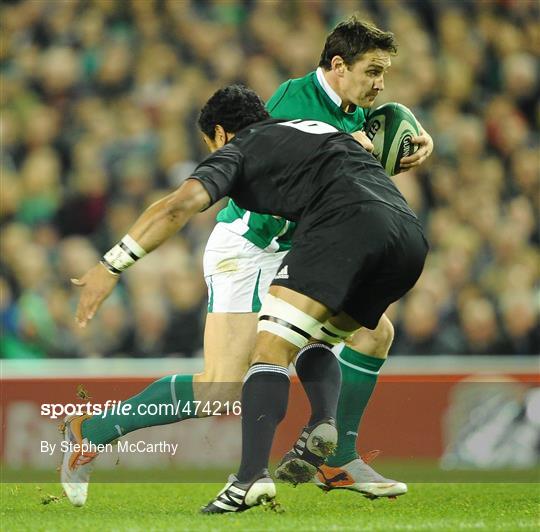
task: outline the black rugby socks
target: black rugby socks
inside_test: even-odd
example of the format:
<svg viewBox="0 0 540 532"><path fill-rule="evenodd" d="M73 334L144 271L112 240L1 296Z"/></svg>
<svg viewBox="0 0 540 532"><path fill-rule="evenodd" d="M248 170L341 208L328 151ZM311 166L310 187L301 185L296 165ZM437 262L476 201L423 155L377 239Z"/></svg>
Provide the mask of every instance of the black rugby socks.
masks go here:
<svg viewBox="0 0 540 532"><path fill-rule="evenodd" d="M302 384L310 402L312 411L308 427L326 418L336 418L337 407L341 384L341 372L339 364L329 346L321 343L308 345L300 350L297 356L295 364L297 374Z"/></svg>
<svg viewBox="0 0 540 532"><path fill-rule="evenodd" d="M237 476L238 480L242 482L249 482L267 468L272 444L276 428L285 415L287 407L290 382L287 368L271 364L255 364L247 371L242 391L242 460Z"/></svg>

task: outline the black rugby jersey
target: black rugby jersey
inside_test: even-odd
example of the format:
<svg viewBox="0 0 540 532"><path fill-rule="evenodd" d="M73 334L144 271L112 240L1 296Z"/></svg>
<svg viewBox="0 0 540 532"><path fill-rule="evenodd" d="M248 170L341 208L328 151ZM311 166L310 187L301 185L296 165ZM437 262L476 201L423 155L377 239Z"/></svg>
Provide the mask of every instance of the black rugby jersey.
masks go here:
<svg viewBox="0 0 540 532"><path fill-rule="evenodd" d="M213 203L226 196L230 197L241 207L252 211L280 216L293 221L299 221L305 210L330 211L365 202L380 202L406 214L415 217L404 198L378 161L348 134L342 133L326 123L310 120L266 120L252 125L239 132L228 144L211 154L196 168L191 177L200 181L209 194Z"/></svg>

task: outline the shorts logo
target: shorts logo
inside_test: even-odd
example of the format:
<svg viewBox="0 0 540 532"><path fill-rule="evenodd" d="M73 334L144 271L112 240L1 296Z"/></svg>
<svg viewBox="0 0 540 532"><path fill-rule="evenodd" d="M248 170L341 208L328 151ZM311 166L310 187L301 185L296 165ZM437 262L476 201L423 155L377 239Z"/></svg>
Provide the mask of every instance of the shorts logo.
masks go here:
<svg viewBox="0 0 540 532"><path fill-rule="evenodd" d="M275 278L278 279L289 279L288 269L288 265L285 265L277 274Z"/></svg>

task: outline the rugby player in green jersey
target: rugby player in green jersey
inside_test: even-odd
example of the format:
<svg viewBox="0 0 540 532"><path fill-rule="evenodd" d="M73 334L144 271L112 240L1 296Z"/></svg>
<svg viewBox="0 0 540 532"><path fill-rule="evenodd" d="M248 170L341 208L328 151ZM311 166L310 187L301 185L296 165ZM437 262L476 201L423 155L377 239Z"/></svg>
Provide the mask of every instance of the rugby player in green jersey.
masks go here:
<svg viewBox="0 0 540 532"><path fill-rule="evenodd" d="M209 290L209 301L204 343L205 372L195 375L172 375L156 381L136 396L123 402L134 406L143 403L169 404L179 402L186 406L195 400L205 402L217 400L224 404L238 398L240 383L249 366L249 357L255 343L257 315L272 280L288 274L277 270L291 245L294 224L281 218L246 211L231 201L217 216L218 223L208 241L204 258L204 271ZM392 34L380 30L353 17L337 26L327 38L318 69L303 78L288 81L280 86L266 106L274 118L300 118L324 121L343 131L353 133L356 139L369 150L370 142L360 130L365 122L365 112L384 88L384 77L396 48ZM386 358L393 338L393 327L384 315L374 331L363 329L336 350L343 376L337 419L339 442L337 452L322 468L318 480L325 489L341 488L352 489L371 497L397 496L407 492L406 484L381 477L358 456L356 449L358 425L375 386L380 369ZM140 428L170 423L192 417L203 417L210 414L201 410L196 414L188 408L177 414L92 417L82 416L70 419L66 427L66 437L76 441L85 439L95 444L107 443ZM92 453L78 456L65 456L63 470L64 486L70 500L76 504L85 504ZM420 147L412 156L402 160L401 168L409 168L421 164L431 153L434 144L426 132L414 140ZM80 285L87 281L73 281Z"/></svg>
<svg viewBox="0 0 540 532"><path fill-rule="evenodd" d="M205 379L224 381L235 377L227 365L229 360L244 361L254 341L256 318L263 298L281 263L285 251L289 249L294 225L282 219L246 211L231 201L217 216L218 223L207 243L204 260L205 276L209 289L210 302L207 316L205 354L206 362ZM332 125L342 131L352 133L368 150L373 147L361 130L366 119L366 113L384 87L384 76L391 63L390 55L396 51L393 35L353 17L337 26L327 38L318 69L302 78L289 80L281 85L267 103L267 108L273 118L318 120ZM343 378L337 421L339 435L337 452L321 468L318 479L326 489L341 488L353 489L374 497L400 495L406 492L406 485L380 476L357 455L356 444L360 420L373 391L382 365L387 357L393 338L393 326L384 315L374 331L363 329L334 351L340 362ZM413 156L402 160L401 165L404 169L420 165L430 154L433 147L431 137L425 132L414 141L420 146ZM233 339L225 348L228 355L224 355L223 337Z"/></svg>

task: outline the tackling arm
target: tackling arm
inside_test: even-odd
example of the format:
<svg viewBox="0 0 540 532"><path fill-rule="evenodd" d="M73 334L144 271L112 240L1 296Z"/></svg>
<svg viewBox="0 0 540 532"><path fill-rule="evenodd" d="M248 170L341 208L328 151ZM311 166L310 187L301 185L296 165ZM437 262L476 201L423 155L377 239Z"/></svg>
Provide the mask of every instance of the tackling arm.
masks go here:
<svg viewBox="0 0 540 532"><path fill-rule="evenodd" d="M198 180L188 179L177 190L148 207L131 228L125 237L103 257L102 261L89 270L81 279L71 279L73 284L82 288L75 319L79 326L84 327L93 316L101 304L106 299L118 282L119 274L137 260L156 248L178 231L197 213L209 206L211 202L210 196L204 187Z"/></svg>
<svg viewBox="0 0 540 532"><path fill-rule="evenodd" d="M210 198L206 190L200 182L194 179L188 179L175 191L148 207L131 228L128 233L143 249L147 253L151 252L178 231L184 227L193 216L210 205Z"/></svg>

